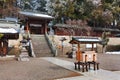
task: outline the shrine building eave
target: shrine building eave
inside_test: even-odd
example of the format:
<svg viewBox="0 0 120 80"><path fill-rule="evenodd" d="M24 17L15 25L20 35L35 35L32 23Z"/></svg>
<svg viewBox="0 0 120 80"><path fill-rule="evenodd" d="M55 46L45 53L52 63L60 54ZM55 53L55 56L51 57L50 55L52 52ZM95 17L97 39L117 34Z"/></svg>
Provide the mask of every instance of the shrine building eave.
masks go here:
<svg viewBox="0 0 120 80"><path fill-rule="evenodd" d="M20 11L19 13L27 17L31 17L44 19L53 19L55 18L49 15L39 13L31 12Z"/></svg>
<svg viewBox="0 0 120 80"><path fill-rule="evenodd" d="M90 44L97 43L101 43L102 40L98 38L91 37L89 38L90 37L85 37L75 38L73 37L71 41L68 43L75 44L79 44L77 43L84 44Z"/></svg>
<svg viewBox="0 0 120 80"><path fill-rule="evenodd" d="M0 28L0 33L18 33L18 31L13 28Z"/></svg>

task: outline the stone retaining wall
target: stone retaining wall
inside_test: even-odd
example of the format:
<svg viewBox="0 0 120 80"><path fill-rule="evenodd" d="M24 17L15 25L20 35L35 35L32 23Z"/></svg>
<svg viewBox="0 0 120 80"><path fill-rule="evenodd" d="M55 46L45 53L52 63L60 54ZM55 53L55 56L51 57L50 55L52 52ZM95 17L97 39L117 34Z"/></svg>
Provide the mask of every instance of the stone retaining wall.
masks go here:
<svg viewBox="0 0 120 80"><path fill-rule="evenodd" d="M68 42L73 38L70 36L62 36L54 35L56 36L51 36L51 39L55 44L59 50L58 49L59 52L57 53L62 54L60 51L61 51L62 45L61 38L64 37L67 39L63 42L64 50L64 55L67 51L68 52L72 50L72 45ZM111 37L113 38L109 38L108 46L109 45L119 45L120 43L120 38L119 38ZM102 53L102 45L98 44L96 46L96 50L98 53ZM89 50L90 50L90 48L86 48L86 44L81 44L81 49L82 51ZM76 46L77 46L77 45L76 44Z"/></svg>

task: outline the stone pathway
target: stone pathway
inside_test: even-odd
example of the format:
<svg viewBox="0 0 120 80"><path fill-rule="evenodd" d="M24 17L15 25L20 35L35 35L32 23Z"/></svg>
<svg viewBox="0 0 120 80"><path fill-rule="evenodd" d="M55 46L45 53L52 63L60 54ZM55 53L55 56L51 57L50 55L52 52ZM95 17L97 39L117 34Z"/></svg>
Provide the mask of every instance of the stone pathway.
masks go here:
<svg viewBox="0 0 120 80"><path fill-rule="evenodd" d="M85 76L72 77L68 78L56 79L59 80L120 80L120 75L114 72L100 69L101 70L97 70L95 71L91 69L89 72L82 72L75 70L74 69L74 63L69 61L59 59L51 57L44 57L46 58L41 58L48 61L52 63L62 67L70 70L73 71L77 72L84 75Z"/></svg>
<svg viewBox="0 0 120 80"><path fill-rule="evenodd" d="M30 61L24 61L8 60L0 61L0 80L53 80L61 78L63 78L71 76L82 76L82 75L72 71L68 70L64 68L51 63L47 61L40 58L30 58L29 57Z"/></svg>
<svg viewBox="0 0 120 80"><path fill-rule="evenodd" d="M3 56L1 57L0 55L0 61L4 61L9 60L7 61L11 60L15 60L16 59L15 55L5 55L7 56Z"/></svg>
<svg viewBox="0 0 120 80"><path fill-rule="evenodd" d="M18 58L18 61L29 61L29 57L28 52L24 46L23 48L22 46L21 53Z"/></svg>

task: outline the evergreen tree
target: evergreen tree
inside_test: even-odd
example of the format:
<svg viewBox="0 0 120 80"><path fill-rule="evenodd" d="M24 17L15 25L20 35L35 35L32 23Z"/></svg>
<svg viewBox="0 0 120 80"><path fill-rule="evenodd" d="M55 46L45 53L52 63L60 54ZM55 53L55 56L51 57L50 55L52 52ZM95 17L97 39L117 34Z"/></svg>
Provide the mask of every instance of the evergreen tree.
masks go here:
<svg viewBox="0 0 120 80"><path fill-rule="evenodd" d="M120 20L119 21L120 14L119 16L120 12L120 1L116 0L96 0L98 1L94 0L56 0L54 3L54 0L49 0L51 1L51 5L50 7L51 13L49 13L56 17L57 20L61 20L62 17L66 18L75 19L80 19L88 21L91 26L97 26L95 27L103 26L101 27L111 26L111 23L114 22L113 24L115 24L114 20L115 21L117 21L117 24Z"/></svg>
<svg viewBox="0 0 120 80"><path fill-rule="evenodd" d="M8 17L16 17L18 14L18 10L19 10L16 6L16 0L0 0L0 12L1 10L0 17L2 17L3 18L7 16Z"/></svg>
<svg viewBox="0 0 120 80"><path fill-rule="evenodd" d="M46 5L47 1L43 0L17 0L19 4L18 3L18 7L19 7L23 10L33 11L46 12Z"/></svg>
<svg viewBox="0 0 120 80"><path fill-rule="evenodd" d="M102 40L101 44L103 49L103 53L105 53L106 48L106 44L107 45L109 41L109 37L107 36L111 33L107 32L103 32L101 38Z"/></svg>

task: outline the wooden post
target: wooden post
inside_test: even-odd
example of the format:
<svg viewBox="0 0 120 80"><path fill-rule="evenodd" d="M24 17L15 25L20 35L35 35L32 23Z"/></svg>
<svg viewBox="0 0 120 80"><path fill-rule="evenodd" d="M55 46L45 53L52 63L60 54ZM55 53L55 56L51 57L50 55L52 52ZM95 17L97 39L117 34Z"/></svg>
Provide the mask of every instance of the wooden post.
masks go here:
<svg viewBox="0 0 120 80"><path fill-rule="evenodd" d="M45 32L45 23L42 23L42 27L40 28L41 34L44 34Z"/></svg>
<svg viewBox="0 0 120 80"><path fill-rule="evenodd" d="M28 22L27 21L26 28L27 33L29 30Z"/></svg>
<svg viewBox="0 0 120 80"><path fill-rule="evenodd" d="M82 55L80 49L80 43L78 43L78 50L76 54L76 58L78 61L78 62L82 61Z"/></svg>
<svg viewBox="0 0 120 80"><path fill-rule="evenodd" d="M44 25L45 29L45 33L47 33L47 21L45 19L45 27Z"/></svg>
<svg viewBox="0 0 120 80"><path fill-rule="evenodd" d="M93 58L94 63L95 61L95 57L96 55L94 53Z"/></svg>
<svg viewBox="0 0 120 80"><path fill-rule="evenodd" d="M4 42L3 40L3 56L5 56L7 54L8 50L8 40L6 38Z"/></svg>
<svg viewBox="0 0 120 80"><path fill-rule="evenodd" d="M2 41L0 39L0 56L2 53Z"/></svg>
<svg viewBox="0 0 120 80"><path fill-rule="evenodd" d="M87 62L87 55L85 55L85 62Z"/></svg>
<svg viewBox="0 0 120 80"><path fill-rule="evenodd" d="M94 51L94 44L92 42L92 51Z"/></svg>

